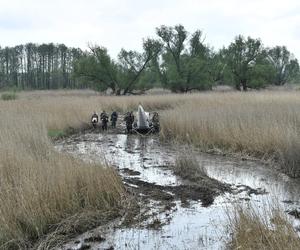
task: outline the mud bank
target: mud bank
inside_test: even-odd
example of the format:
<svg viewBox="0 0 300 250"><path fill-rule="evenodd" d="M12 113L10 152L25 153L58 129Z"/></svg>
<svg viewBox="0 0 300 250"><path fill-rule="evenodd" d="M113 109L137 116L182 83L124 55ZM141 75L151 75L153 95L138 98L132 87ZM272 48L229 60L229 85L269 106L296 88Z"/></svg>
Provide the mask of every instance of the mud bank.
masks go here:
<svg viewBox="0 0 300 250"><path fill-rule="evenodd" d="M138 206L131 216L122 218L104 227L97 228L71 241L61 249L202 249L224 249L229 236L226 226L227 214L234 204L251 204L259 209L266 204L270 204L274 198L281 203L288 212L300 208L298 191L300 187L299 182L254 161L240 161L227 157L211 155L199 152L195 149L180 145L170 145L160 142L158 136L142 137L136 135L114 134L110 133L102 134L94 132L74 135L55 142L55 148L60 151L69 153L86 161L100 162L107 161L118 170L129 192L131 192L138 202ZM174 174L172 167L174 164L179 152L187 152L195 157L207 173L214 185L203 184L184 179ZM90 239L103 239L101 240L86 240Z"/></svg>

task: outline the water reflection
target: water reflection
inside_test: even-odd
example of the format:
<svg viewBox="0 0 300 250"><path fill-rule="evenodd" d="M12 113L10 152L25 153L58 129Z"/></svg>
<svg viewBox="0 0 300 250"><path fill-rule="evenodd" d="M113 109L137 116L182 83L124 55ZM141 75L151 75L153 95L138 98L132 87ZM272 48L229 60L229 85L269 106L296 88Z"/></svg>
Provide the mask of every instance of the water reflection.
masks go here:
<svg viewBox="0 0 300 250"><path fill-rule="evenodd" d="M216 156L201 153L194 149L190 149L189 153L195 156L200 163L206 169L209 176L223 182L236 185L247 185L254 189L260 188L266 190L267 195L249 195L243 191L237 195L229 194L217 197L213 205L204 209L199 202L192 202L190 207L182 207L178 200L176 206L171 215L171 220L159 231L140 228L117 229L107 232L107 242L118 249L223 249L229 236L220 225L226 225L226 209L231 208L233 203L252 203L254 207L260 209L275 200L288 209L299 206L299 196L300 182L277 172L266 166L255 161L240 161L228 157ZM128 178L135 177L147 182L155 183L161 185L179 185L183 182L179 177L175 176L169 168L162 167L173 164L179 152L183 152L186 147L162 144L157 137L141 137L133 135L128 136L123 134L81 134L57 142L55 146L58 150L70 153L84 160L99 162L105 160L120 170L128 169L139 172L138 176L130 175L125 171L119 171L122 176ZM286 203L281 201L294 201L291 203ZM99 245L95 245L94 249L98 249ZM157 209L154 204L152 210ZM157 216L166 216L164 213Z"/></svg>

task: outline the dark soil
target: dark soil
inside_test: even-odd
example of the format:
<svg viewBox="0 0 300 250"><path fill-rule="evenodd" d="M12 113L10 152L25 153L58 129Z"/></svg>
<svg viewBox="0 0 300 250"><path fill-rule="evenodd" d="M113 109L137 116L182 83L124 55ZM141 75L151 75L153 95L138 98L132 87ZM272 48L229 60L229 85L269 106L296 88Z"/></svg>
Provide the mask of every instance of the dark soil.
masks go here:
<svg viewBox="0 0 300 250"><path fill-rule="evenodd" d="M157 229L161 228L162 224L162 222L158 219L154 219L152 223L148 224L147 228L150 229Z"/></svg>
<svg viewBox="0 0 300 250"><path fill-rule="evenodd" d="M296 219L300 219L300 211L296 209L289 211L288 214L296 218Z"/></svg>
<svg viewBox="0 0 300 250"><path fill-rule="evenodd" d="M267 194L267 191L264 189L260 188L254 189L249 186L245 185L236 185L233 190L234 190L234 193L238 193L245 192L250 196L253 194L256 195L260 195Z"/></svg>
<svg viewBox="0 0 300 250"><path fill-rule="evenodd" d="M142 174L138 171L135 171L131 169L127 168L123 168L118 171L121 171L125 174L130 176L134 176Z"/></svg>
<svg viewBox="0 0 300 250"><path fill-rule="evenodd" d="M91 246L86 244L84 244L78 249L81 250L86 250L91 248Z"/></svg>
<svg viewBox="0 0 300 250"><path fill-rule="evenodd" d="M220 183L215 180L211 179L206 180L201 183L200 182L189 185L169 186L163 186L143 181L137 178L126 178L125 183L133 184L139 187L138 188L134 188L135 192L143 195L143 197L163 201L167 201L171 202L179 199L182 203L186 203L188 200L201 201L203 206L210 206L213 202L215 197L220 194L231 190L229 185ZM212 180L212 182L209 181Z"/></svg>
<svg viewBox="0 0 300 250"><path fill-rule="evenodd" d="M105 241L105 238L100 235L95 235L90 237L89 237L85 239L84 238L84 242L100 242Z"/></svg>

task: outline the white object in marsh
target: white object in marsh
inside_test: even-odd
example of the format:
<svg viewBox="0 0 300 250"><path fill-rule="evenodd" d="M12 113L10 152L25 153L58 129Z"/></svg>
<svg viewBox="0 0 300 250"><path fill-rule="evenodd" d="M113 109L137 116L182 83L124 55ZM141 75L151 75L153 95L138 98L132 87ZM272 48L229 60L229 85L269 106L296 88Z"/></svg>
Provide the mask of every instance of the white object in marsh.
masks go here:
<svg viewBox="0 0 300 250"><path fill-rule="evenodd" d="M92 119L92 123L97 123L98 121L96 117L93 117Z"/></svg>
<svg viewBox="0 0 300 250"><path fill-rule="evenodd" d="M138 106L137 119L137 128L140 129L149 129L149 113L144 111L143 107L140 105Z"/></svg>

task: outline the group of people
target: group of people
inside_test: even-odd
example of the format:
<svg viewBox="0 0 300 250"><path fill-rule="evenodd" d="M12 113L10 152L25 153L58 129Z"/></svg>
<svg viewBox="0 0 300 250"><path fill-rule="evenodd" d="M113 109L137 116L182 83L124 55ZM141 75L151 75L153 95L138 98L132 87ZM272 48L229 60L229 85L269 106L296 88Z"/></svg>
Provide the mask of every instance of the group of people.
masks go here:
<svg viewBox="0 0 300 250"><path fill-rule="evenodd" d="M94 112L91 118L91 122L94 128L96 128L100 117L101 123L101 127L103 131L106 131L108 128L109 116L104 110L100 115L99 117L96 112ZM135 118L132 110L131 112L127 112L124 117L124 120L126 124L126 132L128 133L132 133L134 126ZM151 121L151 127L153 128L153 132L159 132L159 117L157 112L154 112ZM111 126L112 128L116 128L116 124L118 119L118 113L115 111L113 111L110 116Z"/></svg>
<svg viewBox="0 0 300 250"><path fill-rule="evenodd" d="M103 131L107 130L108 126L109 118L108 114L104 111L100 114L101 126ZM111 124L112 128L115 128L116 126L117 121L118 117L118 113L115 111L113 111L110 117ZM95 129L99 121L99 117L96 112L94 112L91 118L91 123Z"/></svg>

